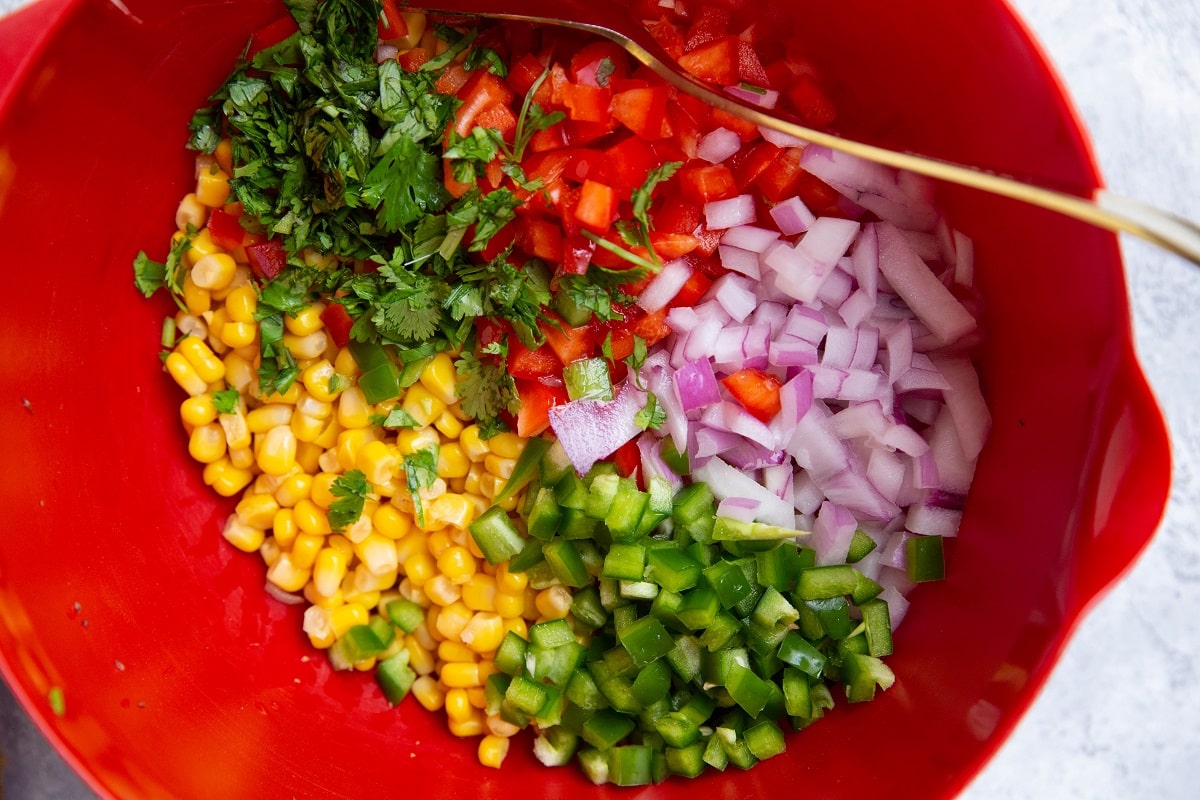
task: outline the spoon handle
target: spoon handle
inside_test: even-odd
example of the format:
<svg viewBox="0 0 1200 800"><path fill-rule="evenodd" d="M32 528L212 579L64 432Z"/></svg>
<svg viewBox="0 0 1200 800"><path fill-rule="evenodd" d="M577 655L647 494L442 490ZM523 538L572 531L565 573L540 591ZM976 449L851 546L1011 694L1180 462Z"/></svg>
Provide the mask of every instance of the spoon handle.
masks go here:
<svg viewBox="0 0 1200 800"><path fill-rule="evenodd" d="M732 96L719 92L679 68L642 26L619 12L613 3L563 0L548 4L545 0L434 0L417 4L429 10L538 23L579 29L612 41L677 89L740 118L808 142L883 165L1005 197L1056 212L1115 233L1129 233L1176 254L1200 266L1200 228L1195 223L1145 203L1098 188L1089 199L967 166L862 143L797 124ZM571 19L551 16L569 12Z"/></svg>

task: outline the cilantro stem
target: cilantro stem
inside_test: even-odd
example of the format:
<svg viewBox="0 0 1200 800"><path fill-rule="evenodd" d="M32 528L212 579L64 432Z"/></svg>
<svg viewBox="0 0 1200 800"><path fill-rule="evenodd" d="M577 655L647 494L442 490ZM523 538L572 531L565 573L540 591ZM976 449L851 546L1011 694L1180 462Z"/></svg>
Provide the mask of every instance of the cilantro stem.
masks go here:
<svg viewBox="0 0 1200 800"><path fill-rule="evenodd" d="M477 28L471 30L449 46L444 52L426 62L419 67L420 71L431 71L440 69L447 66L475 40L479 32Z"/></svg>
<svg viewBox="0 0 1200 800"><path fill-rule="evenodd" d="M654 273L658 273L662 266L653 262L589 231L582 230L583 236L602 248L619 257L635 265L646 269Z"/></svg>

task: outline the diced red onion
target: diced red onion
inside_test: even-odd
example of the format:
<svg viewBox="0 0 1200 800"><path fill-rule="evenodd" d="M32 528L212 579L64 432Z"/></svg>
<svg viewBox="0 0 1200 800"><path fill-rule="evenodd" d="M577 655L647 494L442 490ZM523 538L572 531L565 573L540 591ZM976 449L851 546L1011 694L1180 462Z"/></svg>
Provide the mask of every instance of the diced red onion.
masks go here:
<svg viewBox="0 0 1200 800"><path fill-rule="evenodd" d="M783 334L797 338L815 345L820 344L825 336L829 326L824 316L821 312L798 305L794 305L790 310L784 325Z"/></svg>
<svg viewBox="0 0 1200 800"><path fill-rule="evenodd" d="M678 293L692 276L694 270L684 259L680 258L665 263L659 272L642 291L636 302L638 306L648 313L653 313L665 307Z"/></svg>
<svg viewBox="0 0 1200 800"><path fill-rule="evenodd" d="M741 148L742 144L739 134L734 131L724 128L717 128L699 138L696 156L713 164L719 164L738 152Z"/></svg>
<svg viewBox="0 0 1200 800"><path fill-rule="evenodd" d="M795 510L801 514L815 514L824 499L823 493L805 470L799 470L794 473L792 499Z"/></svg>
<svg viewBox="0 0 1200 800"><path fill-rule="evenodd" d="M780 232L752 225L742 225L727 230L721 237L721 244L739 248L759 254L763 253L780 238Z"/></svg>
<svg viewBox="0 0 1200 800"><path fill-rule="evenodd" d="M745 358L745 343L749 328L745 326L734 326L722 329L717 337L716 343L712 351L712 358L717 368L730 373L735 372L744 366Z"/></svg>
<svg viewBox="0 0 1200 800"><path fill-rule="evenodd" d="M838 307L838 314L847 325L855 327L864 323L870 318L875 308L875 300L861 287L852 292Z"/></svg>
<svg viewBox="0 0 1200 800"><path fill-rule="evenodd" d="M553 407L548 412L550 425L579 475L586 474L597 461L606 458L641 432L641 428L634 419L646 402L645 394L627 382L612 401L576 400Z"/></svg>
<svg viewBox="0 0 1200 800"><path fill-rule="evenodd" d="M270 581L265 581L264 586L265 592L272 597L282 603L288 605L298 605L306 602L305 598L301 595L288 592L282 589Z"/></svg>
<svg viewBox="0 0 1200 800"><path fill-rule="evenodd" d="M399 51L397 47L392 44L381 43L376 47L375 60L377 64L382 64L387 61L393 61L397 58Z"/></svg>
<svg viewBox="0 0 1200 800"><path fill-rule="evenodd" d="M951 388L945 394L946 403L958 433L958 439L964 455L969 460L974 460L982 450L991 426L990 414L981 392L977 373L969 361L964 357L936 358L933 363L949 383Z"/></svg>
<svg viewBox="0 0 1200 800"><path fill-rule="evenodd" d="M866 474L871 483L883 497L893 503L897 503L905 477L906 465L905 460L883 448L874 448L868 458L866 468Z"/></svg>
<svg viewBox="0 0 1200 800"><path fill-rule="evenodd" d="M905 617L910 606L910 601L894 586L887 586L878 596L888 604L889 614L889 624L894 633Z"/></svg>
<svg viewBox="0 0 1200 800"><path fill-rule="evenodd" d="M710 427L698 426L695 430L694 454L697 458L706 459L726 452L732 449L742 442L741 437L733 432Z"/></svg>
<svg viewBox="0 0 1200 800"><path fill-rule="evenodd" d="M770 342L767 357L768 364L777 367L794 367L811 366L818 363L818 352L816 346L808 342L797 339L778 339Z"/></svg>
<svg viewBox="0 0 1200 800"><path fill-rule="evenodd" d="M675 372L673 379L677 397L683 412L690 414L722 401L718 384L709 359L704 358L691 361Z"/></svg>
<svg viewBox="0 0 1200 800"><path fill-rule="evenodd" d="M955 263L955 282L960 285L969 287L974 285L974 245L971 239L958 231L954 231Z"/></svg>
<svg viewBox="0 0 1200 800"><path fill-rule="evenodd" d="M954 509L946 509L919 504L909 506L905 520L905 527L913 533L925 535L934 535L952 537L956 535L962 518L962 512Z"/></svg>
<svg viewBox="0 0 1200 800"><path fill-rule="evenodd" d="M775 90L765 89L754 91L737 86L726 86L724 92L751 105L766 109L773 109L779 100L779 92Z"/></svg>
<svg viewBox="0 0 1200 800"><path fill-rule="evenodd" d="M816 219L816 217L799 196L794 196L779 203L772 207L769 212L776 225L785 236L790 236L807 231Z"/></svg>
<svg viewBox="0 0 1200 800"><path fill-rule="evenodd" d="M845 562L853 534L857 527L857 522L847 509L832 502L824 501L819 509L811 536L807 542L816 550L816 564L821 565L831 565Z"/></svg>
<svg viewBox="0 0 1200 800"><path fill-rule="evenodd" d="M722 266L726 269L745 275L756 280L760 279L761 275L758 254L754 252L729 245L721 244L718 248L718 256Z"/></svg>
<svg viewBox="0 0 1200 800"><path fill-rule="evenodd" d="M719 458L715 457L693 470L694 477L708 485L719 501L728 497L742 497L759 501L761 505L756 519L759 521L790 528L795 526L795 513L792 505L778 497L764 487L753 477L734 468Z"/></svg>
<svg viewBox="0 0 1200 800"><path fill-rule="evenodd" d="M764 255L763 263L774 272L775 277L774 284L776 288L791 298L806 304L812 304L816 297L824 280L834 268L834 264L820 264L798 246L794 247L783 244L770 250Z"/></svg>
<svg viewBox="0 0 1200 800"><path fill-rule="evenodd" d="M832 271L823 282L817 293L817 299L825 305L837 308L849 297L853 289L853 278L839 264L839 268ZM842 259L843 263L847 259Z"/></svg>
<svg viewBox="0 0 1200 800"><path fill-rule="evenodd" d="M807 140L764 126L759 126L759 130L764 140L779 147L792 148L800 148L808 145Z"/></svg>
<svg viewBox="0 0 1200 800"><path fill-rule="evenodd" d="M744 194L728 199L711 201L705 204L703 209L706 227L711 231L727 229L754 223L756 219L756 212L754 198L749 194Z"/></svg>
<svg viewBox="0 0 1200 800"><path fill-rule="evenodd" d="M781 498L790 502L793 496L794 471L791 463L784 463L763 468L762 473L763 486Z"/></svg>
<svg viewBox="0 0 1200 800"><path fill-rule="evenodd" d="M738 497L729 497L720 501L716 511L717 515L745 522L753 521L760 507L759 503L748 498Z"/></svg>
<svg viewBox="0 0 1200 800"><path fill-rule="evenodd" d="M655 478L666 481L675 492L684 485L681 477L672 470L663 459L661 453L662 440L648 431L636 439L643 473L648 481Z"/></svg>
<svg viewBox="0 0 1200 800"><path fill-rule="evenodd" d="M733 273L727 273L716 280L710 290L712 297L735 322L742 323L751 315L759 304L759 300L749 279Z"/></svg>
<svg viewBox="0 0 1200 800"><path fill-rule="evenodd" d="M856 369L870 369L875 363L879 347L879 333L878 329L868 326L856 328L856 340L854 354L849 367Z"/></svg>
<svg viewBox="0 0 1200 800"><path fill-rule="evenodd" d="M885 353L883 361L890 382L894 383L910 369L912 363L913 351L913 343L911 327L907 322L900 322L887 330L884 337L885 345Z"/></svg>
<svg viewBox="0 0 1200 800"><path fill-rule="evenodd" d="M919 257L901 231L889 223L880 223L877 227L880 256L880 268L891 286L909 306L920 320L944 343L952 342L973 331L976 326L975 319L936 277Z"/></svg>
<svg viewBox="0 0 1200 800"><path fill-rule="evenodd" d="M832 217L820 217L814 221L799 243L799 247L819 264L826 265L836 264L847 252L860 230L859 222Z"/></svg>

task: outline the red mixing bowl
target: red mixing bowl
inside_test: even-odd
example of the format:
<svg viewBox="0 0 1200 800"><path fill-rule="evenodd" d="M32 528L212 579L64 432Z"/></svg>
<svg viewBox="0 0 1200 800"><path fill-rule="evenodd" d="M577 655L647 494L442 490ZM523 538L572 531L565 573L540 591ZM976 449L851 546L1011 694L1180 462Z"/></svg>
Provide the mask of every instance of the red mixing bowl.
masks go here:
<svg viewBox="0 0 1200 800"><path fill-rule="evenodd" d="M100 795L126 798L318 798L383 796L480 797L762 797L795 790L809 797L941 797L960 791L998 747L1037 693L1083 611L1132 563L1160 520L1170 479L1164 425L1132 353L1128 300L1115 237L1009 201L942 186L940 199L956 224L975 239L988 338L980 354L984 389L995 421L957 539L948 546L949 578L917 588L891 662L900 682L874 703L837 709L818 725L789 739L787 753L744 773L715 773L638 790L592 788L574 769L546 770L517 746L500 772L478 767L473 748L412 702L390 711L369 675L334 673L301 633L300 612L265 595L261 561L234 551L219 534L231 504L213 498L187 454L176 410L180 397L157 360L159 326L169 302L145 302L132 286L131 257L140 249L163 250L193 166L183 147L189 115L224 78L249 33L280 14L279 1L46 0L0 24L0 242L6 243L0 309L0 424L5 452L0 505L10 521L0 539L0 671L50 740ZM1064 92L1024 28L1001 0L850 0L817 4L762 0L763 18L792 27L797 42L830 78L845 132L876 141L1082 189L1099 185L1096 167ZM47 698L60 686L66 709L56 715Z"/></svg>

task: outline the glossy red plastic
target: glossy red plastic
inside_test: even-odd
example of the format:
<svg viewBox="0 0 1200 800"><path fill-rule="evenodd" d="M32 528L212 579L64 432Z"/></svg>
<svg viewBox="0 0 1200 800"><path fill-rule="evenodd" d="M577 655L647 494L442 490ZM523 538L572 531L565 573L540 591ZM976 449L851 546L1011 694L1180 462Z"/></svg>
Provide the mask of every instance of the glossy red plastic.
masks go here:
<svg viewBox="0 0 1200 800"><path fill-rule="evenodd" d="M1114 236L1007 201L944 187L940 197L957 225L975 238L988 337L981 354L983 382L995 421L944 583L919 586L897 640L897 686L870 705L839 708L816 727L789 737L787 754L754 768L637 790L591 788L574 769L546 770L517 745L500 772L477 766L472 743L451 738L441 720L410 702L390 711L367 674L334 674L300 632L300 613L264 595L262 564L224 544L218 531L231 504L214 500L188 457L176 410L182 396L160 369L157 337L169 301L145 302L132 287L130 260L142 248L161 258L193 166L183 147L189 114L223 78L250 32L278 15L276 0L213 4L146 0L47 0L0 24L0 176L0 275L0 428L4 451L0 503L8 521L0 538L0 670L47 735L101 796L122 798L481 797L767 797L800 789L806 797L940 797L960 791L999 745L1037 693L1080 615L1129 565L1157 528L1169 483L1169 450L1162 420L1134 358L1122 266ZM763 23L793 26L796 44L830 77L845 131L913 149L1086 188L1099 182L1093 160L1062 89L1023 27L1000 0L848 0L818 4L766 0ZM62 688L66 712L55 716L47 700L52 687Z"/></svg>

